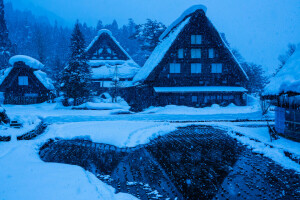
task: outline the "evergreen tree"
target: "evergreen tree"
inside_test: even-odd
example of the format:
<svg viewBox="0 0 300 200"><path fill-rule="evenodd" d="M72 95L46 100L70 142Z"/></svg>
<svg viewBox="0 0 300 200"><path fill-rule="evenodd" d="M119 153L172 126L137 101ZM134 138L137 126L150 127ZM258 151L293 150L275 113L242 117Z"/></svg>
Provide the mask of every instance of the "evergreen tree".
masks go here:
<svg viewBox="0 0 300 200"><path fill-rule="evenodd" d="M246 62L242 55L241 55L237 49L232 49L232 52L237 59L240 64L246 73L249 79L245 84L246 88L249 92L250 93L261 93L268 82L268 78L265 74L265 72L262 67L261 65L256 65L258 64ZM230 43L226 44L229 45L229 44Z"/></svg>
<svg viewBox="0 0 300 200"><path fill-rule="evenodd" d="M152 52L159 42L159 38L162 33L166 30L166 26L162 23L155 20L147 19L147 21L145 24L141 24L137 25L136 30L136 32L130 37L137 39L141 44L142 49L145 50Z"/></svg>
<svg viewBox="0 0 300 200"><path fill-rule="evenodd" d="M97 30L95 31L98 31L104 28L103 24L104 23L100 20L99 19L96 27Z"/></svg>
<svg viewBox="0 0 300 200"><path fill-rule="evenodd" d="M11 42L8 37L8 30L6 25L4 7L3 0L0 0L0 69L5 67L8 66L8 61L10 56L12 56L12 47Z"/></svg>
<svg viewBox="0 0 300 200"><path fill-rule="evenodd" d="M62 73L61 82L61 91L64 92L65 105L71 105L70 100L74 102L71 104L78 105L84 102L89 98L91 90L90 91L91 81L91 69L87 64L87 60L85 54L85 43L84 38L81 31L79 27L79 23L77 22L73 31L71 38L71 46L70 44L71 54L70 59L68 65L64 69Z"/></svg>

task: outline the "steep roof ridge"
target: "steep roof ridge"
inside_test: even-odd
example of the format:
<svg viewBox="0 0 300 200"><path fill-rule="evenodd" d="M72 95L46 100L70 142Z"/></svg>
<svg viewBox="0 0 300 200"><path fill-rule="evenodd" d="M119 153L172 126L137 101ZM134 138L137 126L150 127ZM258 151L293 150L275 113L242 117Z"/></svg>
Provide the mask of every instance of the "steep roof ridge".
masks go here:
<svg viewBox="0 0 300 200"><path fill-rule="evenodd" d="M161 41L175 28L183 21L188 17L189 17L193 14L198 10L200 10L204 11L205 14L207 10L206 6L202 5L195 5L191 7L184 11L185 12L171 24L162 34L159 38L160 42Z"/></svg>
<svg viewBox="0 0 300 200"><path fill-rule="evenodd" d="M157 45L144 65L136 75L133 80L133 82L138 82L146 79L155 68L161 61L164 57L167 52L174 42L179 34L181 33L184 28L189 22L191 18L192 17L189 17L182 22L165 38Z"/></svg>
<svg viewBox="0 0 300 200"><path fill-rule="evenodd" d="M103 29L99 30L97 35L89 45L86 49L86 52L90 50L91 46L92 47L102 34L106 34L109 35L109 36L116 44L121 50L129 59L127 60L132 60L134 62L130 55L125 50L116 39L112 34L112 32L110 30L106 29Z"/></svg>

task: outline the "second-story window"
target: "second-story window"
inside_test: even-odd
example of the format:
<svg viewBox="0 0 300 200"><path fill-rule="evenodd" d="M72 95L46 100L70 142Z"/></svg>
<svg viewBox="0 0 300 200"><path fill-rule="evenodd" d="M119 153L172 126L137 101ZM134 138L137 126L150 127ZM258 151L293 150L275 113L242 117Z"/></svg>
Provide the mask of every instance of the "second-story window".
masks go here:
<svg viewBox="0 0 300 200"><path fill-rule="evenodd" d="M170 73L180 73L180 64L178 63L171 63L170 66Z"/></svg>
<svg viewBox="0 0 300 200"><path fill-rule="evenodd" d="M202 35L191 35L191 44L201 44L202 42Z"/></svg>
<svg viewBox="0 0 300 200"><path fill-rule="evenodd" d="M210 58L214 58L215 57L215 53L213 48L210 48L208 51L208 57Z"/></svg>
<svg viewBox="0 0 300 200"><path fill-rule="evenodd" d="M222 73L222 64L220 63L214 63L216 64L212 64L211 67L211 73Z"/></svg>
<svg viewBox="0 0 300 200"><path fill-rule="evenodd" d="M201 49L191 49L191 58L201 58Z"/></svg>
<svg viewBox="0 0 300 200"><path fill-rule="evenodd" d="M182 49L178 49L178 58L184 58L184 50Z"/></svg>
<svg viewBox="0 0 300 200"><path fill-rule="evenodd" d="M201 69L202 67L201 63L192 63L191 66L191 73L201 73Z"/></svg>
<svg viewBox="0 0 300 200"><path fill-rule="evenodd" d="M27 86L28 84L28 76L19 76L18 79L18 84L21 86Z"/></svg>

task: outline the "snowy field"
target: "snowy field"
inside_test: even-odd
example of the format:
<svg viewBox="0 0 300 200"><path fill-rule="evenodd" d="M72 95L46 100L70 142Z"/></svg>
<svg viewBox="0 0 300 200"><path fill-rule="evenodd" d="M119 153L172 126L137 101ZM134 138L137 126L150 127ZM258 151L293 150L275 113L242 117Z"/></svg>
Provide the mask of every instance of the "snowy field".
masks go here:
<svg viewBox="0 0 300 200"><path fill-rule="evenodd" d="M155 108L150 108L141 113L117 115L118 111L125 110L118 108L99 110L74 110L63 108L58 103L50 104L45 103L41 104L21 106L5 105L8 116L23 123L23 128L17 130L7 127L0 129L2 135L12 135L12 142L0 142L0 177L1 181L0 196L5 199L130 199L136 198L128 194L120 193L116 194L115 189L99 180L92 174L77 166L42 162L38 155L39 147L50 138L61 138L65 139L82 138L88 139L94 142L110 144L119 147L132 147L150 142L150 140L173 131L180 127L196 124L207 124L227 130L230 136L234 137L254 151L261 153L288 169L292 169L300 173L300 166L283 155L285 150L299 156L300 144L283 138L270 143L267 128L260 125L266 125L266 122L242 122L238 123L228 122L196 122L199 121L222 120L250 118L260 120L260 107L256 104L244 107L229 106L224 108L214 105L209 108L192 108L181 106L170 106ZM35 127L43 119L49 125L43 134L30 141L17 141L15 137ZM240 132L245 136L237 136L232 132ZM174 124L170 121L179 121ZM269 148L270 144L275 148ZM258 141L250 140L256 138ZM250 124L255 126L246 126Z"/></svg>

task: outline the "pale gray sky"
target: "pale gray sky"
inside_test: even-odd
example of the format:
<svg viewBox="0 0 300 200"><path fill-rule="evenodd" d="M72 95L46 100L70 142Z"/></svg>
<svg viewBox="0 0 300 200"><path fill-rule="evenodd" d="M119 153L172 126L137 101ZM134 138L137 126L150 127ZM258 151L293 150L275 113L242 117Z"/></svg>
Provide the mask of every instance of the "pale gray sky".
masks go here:
<svg viewBox="0 0 300 200"><path fill-rule="evenodd" d="M192 5L197 4L204 4L208 7L207 15L211 20L219 31L225 33L232 47L237 48L247 60L264 66L267 72L271 73L278 64L277 56L285 52L288 43L300 43L300 0L5 0L6 2L11 1L15 7L22 10L27 9L38 15L46 15L52 19L57 18L63 19L67 25L73 25L76 19L94 26L99 18L105 23L111 23L113 19L117 20L119 24L127 23L128 18L132 18L138 23L144 22L146 18L156 19L163 22L168 25L178 17L186 9Z"/></svg>

